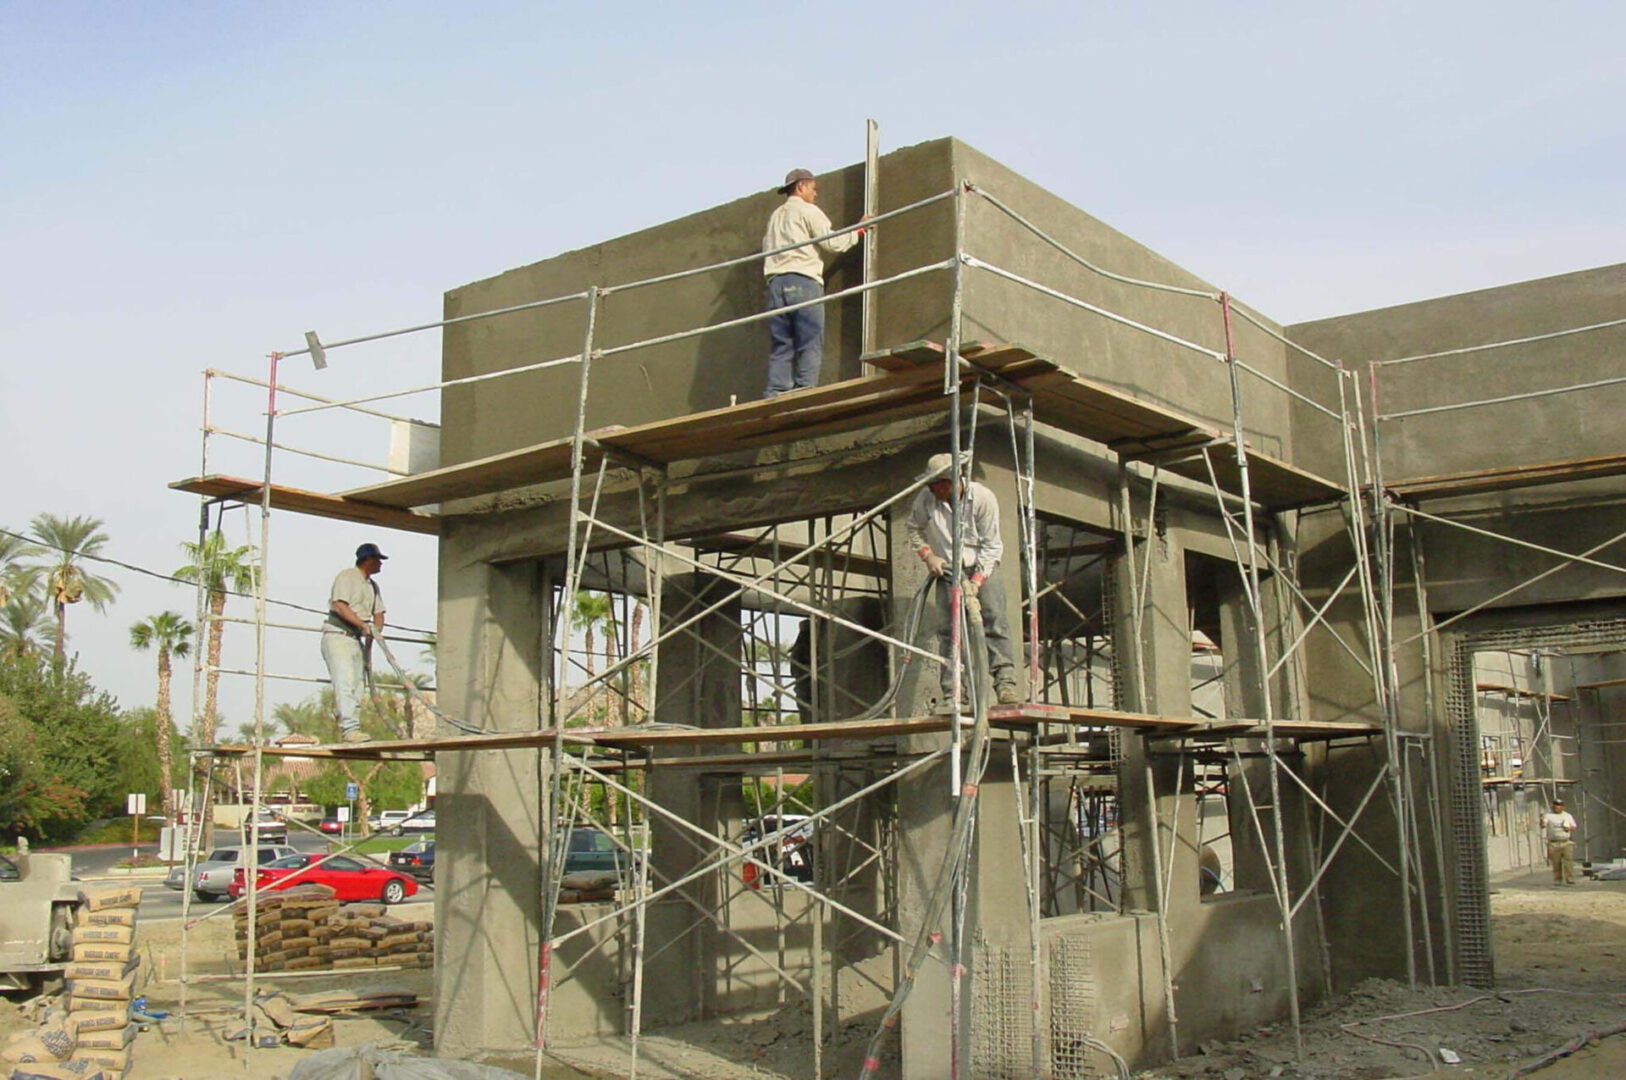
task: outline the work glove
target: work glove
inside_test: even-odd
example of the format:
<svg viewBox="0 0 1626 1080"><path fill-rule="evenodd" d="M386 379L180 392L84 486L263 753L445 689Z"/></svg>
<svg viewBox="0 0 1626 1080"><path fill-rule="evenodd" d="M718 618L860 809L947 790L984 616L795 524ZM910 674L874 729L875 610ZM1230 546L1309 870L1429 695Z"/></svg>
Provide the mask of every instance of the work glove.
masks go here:
<svg viewBox="0 0 1626 1080"><path fill-rule="evenodd" d="M980 593L980 589L985 579L981 574L972 574L966 581L964 586L965 594L968 599L977 599Z"/></svg>
<svg viewBox="0 0 1626 1080"><path fill-rule="evenodd" d="M920 552L920 557L927 567L930 574L936 577L944 577L947 573L947 562L928 547L921 547Z"/></svg>

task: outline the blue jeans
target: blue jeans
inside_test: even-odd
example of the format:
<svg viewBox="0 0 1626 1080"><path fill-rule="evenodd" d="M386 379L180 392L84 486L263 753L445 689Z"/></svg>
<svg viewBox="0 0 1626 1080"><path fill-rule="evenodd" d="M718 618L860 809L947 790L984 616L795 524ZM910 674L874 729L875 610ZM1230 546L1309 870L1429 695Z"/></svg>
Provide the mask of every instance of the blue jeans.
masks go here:
<svg viewBox="0 0 1626 1080"><path fill-rule="evenodd" d="M321 635L321 651L331 679L336 714L341 735L359 729L359 710L366 684L364 646L357 637L344 633L330 633L324 631Z"/></svg>
<svg viewBox="0 0 1626 1080"><path fill-rule="evenodd" d="M788 391L817 385L822 361L822 343L825 318L824 305L815 305L796 311L771 317L768 321L771 341L767 385L763 396L766 400ZM772 311L822 297L822 284L810 277L799 274L778 274L768 279L768 310Z"/></svg>

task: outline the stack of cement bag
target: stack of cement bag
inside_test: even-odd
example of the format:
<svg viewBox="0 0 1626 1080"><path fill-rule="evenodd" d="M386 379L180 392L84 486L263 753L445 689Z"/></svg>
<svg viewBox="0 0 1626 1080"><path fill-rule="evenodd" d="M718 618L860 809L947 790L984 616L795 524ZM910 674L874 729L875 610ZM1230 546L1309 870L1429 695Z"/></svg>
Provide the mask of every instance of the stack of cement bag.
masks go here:
<svg viewBox="0 0 1626 1080"><path fill-rule="evenodd" d="M393 966L424 968L433 966L433 923L429 921L407 921L388 915L383 904L358 903L343 906L329 923L332 930L331 951L334 969Z"/></svg>
<svg viewBox="0 0 1626 1080"><path fill-rule="evenodd" d="M433 965L433 922L404 920L387 915L384 905L376 903L337 904L331 888L313 884L262 894L256 907L256 970L266 972L334 969L339 970L385 966L425 968ZM248 954L248 914L245 908L235 915L239 958L246 961Z"/></svg>
<svg viewBox="0 0 1626 1080"><path fill-rule="evenodd" d="M44 1008L40 1026L14 1036L4 1050L5 1059L17 1064L10 1075L16 1080L103 1077L114 1080L128 1071L136 1025L131 1022L130 1010L135 988L139 958L135 942L139 886L108 884L82 887L72 938L72 959L65 969L66 993L59 1003Z"/></svg>
<svg viewBox="0 0 1626 1080"><path fill-rule="evenodd" d="M328 921L339 908L332 887L307 882L284 890L258 893L255 906L256 970L263 972L317 970L328 966ZM247 962L249 912L245 904L233 914L239 959Z"/></svg>

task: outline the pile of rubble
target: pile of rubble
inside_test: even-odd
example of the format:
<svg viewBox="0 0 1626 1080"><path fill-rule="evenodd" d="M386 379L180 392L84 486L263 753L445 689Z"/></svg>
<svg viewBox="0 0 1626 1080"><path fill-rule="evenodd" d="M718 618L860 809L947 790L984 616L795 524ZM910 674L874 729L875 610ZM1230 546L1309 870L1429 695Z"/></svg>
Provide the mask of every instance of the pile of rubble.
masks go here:
<svg viewBox="0 0 1626 1080"><path fill-rule="evenodd" d="M381 967L427 968L433 965L433 922L403 920L389 915L381 903L354 903L340 906L331 887L313 883L259 895L255 907L255 967L257 971L340 970ZM234 912L238 957L246 962L249 952L249 912L246 904Z"/></svg>

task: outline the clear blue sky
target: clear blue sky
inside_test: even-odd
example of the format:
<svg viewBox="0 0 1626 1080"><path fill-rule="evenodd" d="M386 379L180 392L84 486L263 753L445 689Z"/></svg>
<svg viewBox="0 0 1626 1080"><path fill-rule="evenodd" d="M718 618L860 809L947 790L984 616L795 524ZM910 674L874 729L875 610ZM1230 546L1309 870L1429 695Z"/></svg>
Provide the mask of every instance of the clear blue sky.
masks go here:
<svg viewBox="0 0 1626 1080"><path fill-rule="evenodd" d="M196 522L196 502L163 486L196 470L202 368L261 371L268 351L298 347L307 328L333 338L436 318L444 289L766 188L794 164L824 170L860 159L864 118L880 119L885 148L954 134L1285 323L1622 261L1626 9L1617 4L812 4L63 3L0 3L0 517L13 528L40 511L104 517L116 557L171 570ZM127 649L128 624L165 607L191 612L191 593L119 573L124 594L106 617L75 608L68 629L84 668L128 705L152 700L152 660ZM367 530L279 515L273 524L272 592L316 605ZM426 334L296 378L307 388L343 393L435 378L438 341ZM393 620L433 626L433 542L382 533L393 559L383 581ZM275 670L318 673L314 644L284 635L273 648ZM278 477L319 487L348 486L342 474L298 467ZM228 724L248 720L253 700L241 680L227 690ZM223 450L220 470L253 473L254 453ZM239 429L255 427L253 397L230 400ZM381 431L352 432L359 453L382 455ZM250 633L234 627L235 662L248 666ZM278 687L274 701L309 691Z"/></svg>

